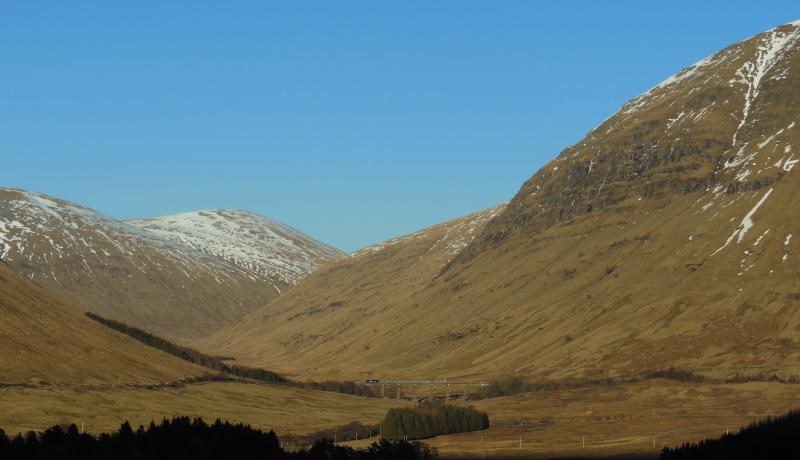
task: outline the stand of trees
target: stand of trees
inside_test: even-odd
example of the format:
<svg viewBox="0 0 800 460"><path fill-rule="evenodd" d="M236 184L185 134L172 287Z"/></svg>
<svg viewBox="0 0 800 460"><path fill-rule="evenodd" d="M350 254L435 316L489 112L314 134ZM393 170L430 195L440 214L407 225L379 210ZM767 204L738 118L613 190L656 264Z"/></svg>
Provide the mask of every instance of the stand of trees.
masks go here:
<svg viewBox="0 0 800 460"><path fill-rule="evenodd" d="M382 423L383 436L390 439L423 439L445 434L483 430L489 427L489 419L487 414L470 407L464 407L445 404L439 401L432 401L415 408L393 408L388 411Z"/></svg>
<svg viewBox="0 0 800 460"><path fill-rule="evenodd" d="M104 433L96 437L79 431L74 424L65 429L55 426L39 434L31 432L24 436L20 435L9 440L4 432L0 429L0 459L7 460L216 460L230 459L253 460L385 460L389 459L406 460L428 460L434 457L431 451L423 444L383 440L362 451L336 445L328 440L317 441L308 451L286 452L273 431L265 432L246 425L217 421L210 425L198 418L179 417L171 420L164 419L159 425L152 423L146 428L140 426L135 432L127 421L114 433Z"/></svg>
<svg viewBox="0 0 800 460"><path fill-rule="evenodd" d="M738 460L783 459L800 459L800 411L793 411L783 416L754 423L742 429L738 433L725 435L719 438L705 440L698 443L689 443L673 448L664 448L660 456L660 460Z"/></svg>
<svg viewBox="0 0 800 460"><path fill-rule="evenodd" d="M207 368L221 372L231 373L232 367L228 366L219 358L204 354L191 348L179 345L140 329L114 320L108 319L91 312L86 312L87 317L109 328L122 333L146 345L157 349L182 359ZM277 383L288 381L285 378L273 372L258 369L258 371L266 373L263 377L268 381ZM238 368L241 373L244 369Z"/></svg>

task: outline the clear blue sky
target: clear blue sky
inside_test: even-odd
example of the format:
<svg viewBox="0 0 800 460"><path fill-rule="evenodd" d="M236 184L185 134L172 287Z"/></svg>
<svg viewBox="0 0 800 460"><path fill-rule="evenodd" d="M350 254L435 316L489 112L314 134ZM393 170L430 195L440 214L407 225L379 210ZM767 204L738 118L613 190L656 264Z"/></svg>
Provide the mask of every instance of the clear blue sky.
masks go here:
<svg viewBox="0 0 800 460"><path fill-rule="evenodd" d="M34 190L82 203L114 217L130 218L212 208L248 209L277 219L348 251L511 199L525 179L629 99L690 64L723 47L774 26L800 18L800 5L795 1L548 2L544 1L445 1L117 2L97 1L0 1L0 185Z"/></svg>

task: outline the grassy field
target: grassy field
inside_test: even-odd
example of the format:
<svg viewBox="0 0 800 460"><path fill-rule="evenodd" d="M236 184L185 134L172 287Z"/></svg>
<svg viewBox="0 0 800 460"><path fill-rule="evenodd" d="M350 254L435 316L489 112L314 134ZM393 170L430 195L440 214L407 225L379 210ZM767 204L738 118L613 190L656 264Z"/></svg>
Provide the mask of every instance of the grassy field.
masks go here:
<svg viewBox="0 0 800 460"><path fill-rule="evenodd" d="M115 429L126 419L134 426L174 415L199 416L211 421L217 418L234 422L244 422L263 429L273 429L279 434L303 434L358 421L366 424L379 422L389 408L402 404L395 401L292 388L282 386L224 382L190 384L172 389L154 389L117 387L112 389L83 389L78 387L0 388L0 427L10 433L38 430L57 424L75 423L94 433Z"/></svg>
<svg viewBox="0 0 800 460"><path fill-rule="evenodd" d="M774 383L752 383L733 385L693 384L659 380L650 382L610 387L596 387L556 392L529 394L475 401L474 406L489 413L492 427L487 431L438 437L425 442L447 456L474 456L476 452L488 457L606 456L627 453L656 454L662 447L722 434L728 429L732 431L757 419L779 414L800 406L800 386Z"/></svg>

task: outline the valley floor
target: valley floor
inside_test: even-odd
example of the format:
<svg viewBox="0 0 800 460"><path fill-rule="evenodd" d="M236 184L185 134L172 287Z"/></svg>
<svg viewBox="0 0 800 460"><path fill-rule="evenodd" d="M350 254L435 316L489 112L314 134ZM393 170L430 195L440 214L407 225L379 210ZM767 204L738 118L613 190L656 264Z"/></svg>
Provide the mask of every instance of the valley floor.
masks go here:
<svg viewBox="0 0 800 460"><path fill-rule="evenodd" d="M555 392L534 393L470 402L477 408L489 413L492 427L486 431L438 437L424 441L438 450L442 457L531 458L571 457L580 458L634 454L639 458L655 457L662 447L719 435L727 430L733 431L753 421L800 407L800 386L779 383L707 384L655 380L632 384L574 389ZM200 416L209 421L220 418L235 422L245 422L262 429L273 429L279 434L304 434L357 421L367 424L379 423L388 408L407 403L390 399L368 398L270 385L224 382L190 384L170 389L125 388L101 389L46 386L34 388L0 387L0 426L10 433L41 429L56 424L69 423L84 424L86 431L95 432L114 430L126 419L135 426L175 415ZM362 440L354 446L365 447L373 440Z"/></svg>
<svg viewBox="0 0 800 460"><path fill-rule="evenodd" d="M425 442L447 456L511 457L546 458L561 456L577 458L629 454L656 456L663 447L720 435L727 430L735 431L753 421L800 407L800 386L776 383L704 384L657 380L635 384L575 389L561 392L537 393L476 401L474 406L489 413L492 427L482 433L465 433L435 438Z"/></svg>
<svg viewBox="0 0 800 460"><path fill-rule="evenodd" d="M93 388L45 386L33 388L13 387L0 388L0 428L11 434L30 430L39 431L53 425L74 423L88 432L96 433L116 430L126 419L134 427L174 416L201 417L211 423L217 418L234 422L243 422L262 429L272 429L278 434L303 434L347 424L353 421L373 424L379 422L389 408L397 406L397 401L293 388L283 386L230 382L213 382L188 384L172 388L157 389L116 387L112 388Z"/></svg>

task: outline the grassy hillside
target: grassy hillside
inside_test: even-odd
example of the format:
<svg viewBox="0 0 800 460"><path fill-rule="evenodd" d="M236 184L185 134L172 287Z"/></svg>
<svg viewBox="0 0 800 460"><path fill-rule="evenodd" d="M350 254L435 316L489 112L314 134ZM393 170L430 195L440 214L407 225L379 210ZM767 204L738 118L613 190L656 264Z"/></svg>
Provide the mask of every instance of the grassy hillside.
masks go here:
<svg viewBox="0 0 800 460"><path fill-rule="evenodd" d="M106 328L85 317L83 313L63 299L51 294L32 282L22 278L0 264L0 370L0 384L16 384L38 382L55 384L149 384L190 378L206 374L206 370L143 345L130 338Z"/></svg>

